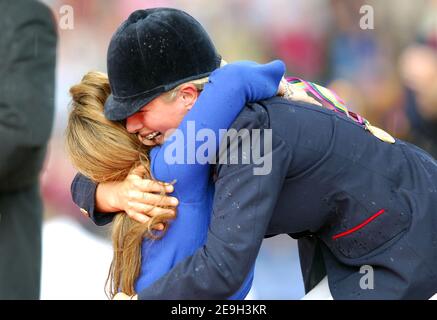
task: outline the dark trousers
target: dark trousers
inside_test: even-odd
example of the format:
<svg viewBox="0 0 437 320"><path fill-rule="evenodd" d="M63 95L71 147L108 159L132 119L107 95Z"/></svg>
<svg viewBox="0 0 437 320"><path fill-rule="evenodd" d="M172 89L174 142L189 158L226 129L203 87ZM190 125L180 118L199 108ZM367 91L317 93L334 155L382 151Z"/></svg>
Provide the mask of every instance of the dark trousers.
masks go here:
<svg viewBox="0 0 437 320"><path fill-rule="evenodd" d="M37 184L30 187L12 192L8 192L0 191L0 299L39 299L40 292L42 228L42 203Z"/></svg>

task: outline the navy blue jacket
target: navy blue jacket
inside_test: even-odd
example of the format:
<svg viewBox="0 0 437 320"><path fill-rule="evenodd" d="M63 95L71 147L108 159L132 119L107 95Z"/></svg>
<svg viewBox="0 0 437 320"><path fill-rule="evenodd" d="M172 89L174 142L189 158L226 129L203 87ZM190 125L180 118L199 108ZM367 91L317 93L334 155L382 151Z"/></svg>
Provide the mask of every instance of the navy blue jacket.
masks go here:
<svg viewBox="0 0 437 320"><path fill-rule="evenodd" d="M311 288L327 271L331 293L335 299L426 299L437 292L437 274L433 267L437 264L437 186L437 166L435 160L419 148L399 140L394 144L382 142L359 125L340 114L310 104L291 102L276 97L247 106L233 123L232 128L261 129L261 146L266 133L265 129L272 129L272 171L266 175L254 175L255 161L245 165L242 158L236 165L217 164L213 213L206 244L193 255L183 261L152 285L139 293L139 299L224 299L240 287L255 260L264 237L285 233L299 239L302 268L307 289ZM93 195L83 198L79 195L94 187L82 177L77 177L72 185L73 199L80 206L91 211ZM365 265L372 266L374 273L373 289L361 289L360 284L363 275L359 269Z"/></svg>

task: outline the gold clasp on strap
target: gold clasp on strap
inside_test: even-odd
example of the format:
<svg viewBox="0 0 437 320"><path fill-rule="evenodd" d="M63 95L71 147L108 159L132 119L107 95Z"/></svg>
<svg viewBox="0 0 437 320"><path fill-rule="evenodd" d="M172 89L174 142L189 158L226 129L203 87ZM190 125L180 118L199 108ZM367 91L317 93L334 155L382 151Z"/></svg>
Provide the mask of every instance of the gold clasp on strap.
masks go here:
<svg viewBox="0 0 437 320"><path fill-rule="evenodd" d="M371 125L368 123L366 123L365 128L370 132L376 137L381 140L385 142L393 144L395 143L395 139L389 134L385 131L375 126Z"/></svg>

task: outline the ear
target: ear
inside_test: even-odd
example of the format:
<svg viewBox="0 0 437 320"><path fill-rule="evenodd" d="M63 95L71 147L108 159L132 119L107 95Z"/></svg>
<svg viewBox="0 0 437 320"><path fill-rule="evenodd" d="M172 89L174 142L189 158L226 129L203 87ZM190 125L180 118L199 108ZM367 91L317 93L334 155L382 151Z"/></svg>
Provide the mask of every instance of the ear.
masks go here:
<svg viewBox="0 0 437 320"><path fill-rule="evenodd" d="M180 96L183 100L184 104L189 111L193 106L197 99L199 95L199 93L196 87L192 84L186 84L182 85L179 91Z"/></svg>

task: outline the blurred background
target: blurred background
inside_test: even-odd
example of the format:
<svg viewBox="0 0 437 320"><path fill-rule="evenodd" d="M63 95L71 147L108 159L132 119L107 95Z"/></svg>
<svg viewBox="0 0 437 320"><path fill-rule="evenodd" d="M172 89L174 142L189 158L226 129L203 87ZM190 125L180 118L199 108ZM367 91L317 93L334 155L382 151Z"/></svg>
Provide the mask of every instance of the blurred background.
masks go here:
<svg viewBox="0 0 437 320"><path fill-rule="evenodd" d="M248 59L263 62L278 58L286 62L288 75L294 75L329 87L345 100L351 110L359 113L372 123L383 128L394 136L410 141L429 151L433 156L437 157L437 0L377 0L229 0L215 1L187 0L44 0L59 22L65 13L65 5L71 6L74 16L73 29L65 29L58 24L59 37L57 71L55 124L41 181L45 207L43 246L42 299L106 299L103 289L112 255L108 228L96 228L90 220L82 216L71 200L70 187L75 171L66 156L63 141L69 102L68 90L89 70L106 71L106 51L111 35L133 10L160 6L175 7L186 11L200 21L209 33L225 60L230 61ZM300 299L304 294L296 242L288 236L278 236L265 241L257 261L253 288L249 299ZM372 10L360 11L365 5ZM373 21L368 17L373 14Z"/></svg>

